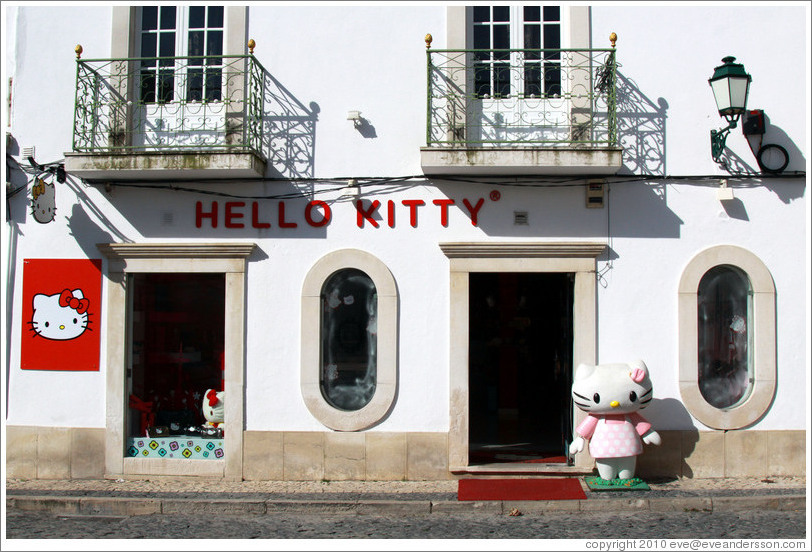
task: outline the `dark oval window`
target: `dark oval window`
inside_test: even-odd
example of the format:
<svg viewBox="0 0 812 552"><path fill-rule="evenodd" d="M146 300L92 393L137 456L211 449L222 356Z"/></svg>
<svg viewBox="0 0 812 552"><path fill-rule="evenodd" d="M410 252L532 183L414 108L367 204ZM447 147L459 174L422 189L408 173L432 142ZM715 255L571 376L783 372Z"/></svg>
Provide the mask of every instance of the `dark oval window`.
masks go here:
<svg viewBox="0 0 812 552"><path fill-rule="evenodd" d="M362 271L355 269L342 269L332 274L324 283L321 294L321 365L320 384L322 395L329 404L338 409L350 411L359 410L369 403L375 393L377 369L377 291L371 278Z"/></svg>
<svg viewBox="0 0 812 552"><path fill-rule="evenodd" d="M751 323L752 312L750 283L745 273L735 267L722 265L712 268L700 280L697 296L698 306L698 380L700 392L705 400L714 407L722 409L736 406L746 399L752 387L751 342L752 338Z"/></svg>

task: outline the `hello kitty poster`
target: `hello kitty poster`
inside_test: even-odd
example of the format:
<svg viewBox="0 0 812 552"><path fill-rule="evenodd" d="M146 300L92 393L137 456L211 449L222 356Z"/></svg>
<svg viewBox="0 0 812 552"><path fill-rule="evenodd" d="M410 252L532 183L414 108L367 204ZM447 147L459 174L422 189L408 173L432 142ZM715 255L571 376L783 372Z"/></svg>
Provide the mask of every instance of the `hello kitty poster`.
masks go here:
<svg viewBox="0 0 812 552"><path fill-rule="evenodd" d="M97 259L24 259L22 325L21 368L30 370L98 371L100 360L101 260Z"/></svg>

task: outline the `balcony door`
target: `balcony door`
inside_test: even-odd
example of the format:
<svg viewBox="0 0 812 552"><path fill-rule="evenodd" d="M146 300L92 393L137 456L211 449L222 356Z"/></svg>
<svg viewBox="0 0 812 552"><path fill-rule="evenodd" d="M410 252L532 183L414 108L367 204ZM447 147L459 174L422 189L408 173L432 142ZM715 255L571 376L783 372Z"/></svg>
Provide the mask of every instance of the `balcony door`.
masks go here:
<svg viewBox="0 0 812 552"><path fill-rule="evenodd" d="M144 6L139 9L136 24L138 28L136 50L140 59L136 84L138 105L133 145L148 148L174 146L210 146L224 143L226 123L226 104L223 100L223 75L224 11L223 6Z"/></svg>
<svg viewBox="0 0 812 552"><path fill-rule="evenodd" d="M469 24L469 39L474 50L473 69L469 76L468 89L473 91L467 124L469 129L468 142L497 143L554 141L568 140L566 86L562 79L562 16L566 11L557 6L476 6L470 9Z"/></svg>

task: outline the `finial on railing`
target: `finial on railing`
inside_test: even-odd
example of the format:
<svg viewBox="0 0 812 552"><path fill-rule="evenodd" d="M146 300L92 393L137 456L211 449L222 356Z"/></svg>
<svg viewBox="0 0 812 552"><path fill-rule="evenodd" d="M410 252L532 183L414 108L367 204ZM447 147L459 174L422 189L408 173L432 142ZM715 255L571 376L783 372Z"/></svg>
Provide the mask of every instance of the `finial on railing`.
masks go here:
<svg viewBox="0 0 812 552"><path fill-rule="evenodd" d="M81 44L77 44L74 50L76 54L76 59L80 59L81 55L83 51L83 46L82 48Z"/></svg>
<svg viewBox="0 0 812 552"><path fill-rule="evenodd" d="M433 38L431 34L426 34L424 39L426 44L426 48L428 49L432 46L431 45Z"/></svg>
<svg viewBox="0 0 812 552"><path fill-rule="evenodd" d="M249 39L247 45L249 49L249 54L253 55L254 53L254 49L256 44L254 40L253 39Z"/></svg>
<svg viewBox="0 0 812 552"><path fill-rule="evenodd" d="M612 48L615 48L617 39L617 34L614 32L612 32L609 37L611 44Z"/></svg>

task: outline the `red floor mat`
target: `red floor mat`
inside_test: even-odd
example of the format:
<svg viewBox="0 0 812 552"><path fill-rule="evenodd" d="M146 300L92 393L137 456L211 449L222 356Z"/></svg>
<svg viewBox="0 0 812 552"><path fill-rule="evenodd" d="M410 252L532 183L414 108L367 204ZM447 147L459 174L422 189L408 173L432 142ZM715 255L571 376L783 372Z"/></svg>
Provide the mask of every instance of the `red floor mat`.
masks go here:
<svg viewBox="0 0 812 552"><path fill-rule="evenodd" d="M544 479L460 479L458 487L458 501L513 500L563 500L586 499L585 494L578 479L572 478L548 478Z"/></svg>

